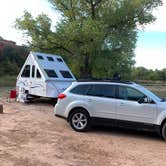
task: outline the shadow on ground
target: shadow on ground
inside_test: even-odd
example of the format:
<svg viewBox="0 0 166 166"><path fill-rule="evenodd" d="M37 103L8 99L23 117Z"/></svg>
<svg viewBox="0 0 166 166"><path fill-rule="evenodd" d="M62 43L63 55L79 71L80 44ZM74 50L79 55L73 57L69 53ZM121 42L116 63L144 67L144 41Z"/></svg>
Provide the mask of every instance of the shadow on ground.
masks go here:
<svg viewBox="0 0 166 166"><path fill-rule="evenodd" d="M145 131L134 129L136 130L132 129L128 129L119 127L103 126L93 126L91 132L94 133L101 134L99 135L110 134L116 136L129 137L134 138L145 139L159 141L163 141L161 137L158 133L149 131Z"/></svg>
<svg viewBox="0 0 166 166"><path fill-rule="evenodd" d="M41 98L37 98L39 99L35 99L31 101L26 102L25 104L30 105L30 104L41 105L50 105L55 106L56 102L57 104L57 99L49 99Z"/></svg>

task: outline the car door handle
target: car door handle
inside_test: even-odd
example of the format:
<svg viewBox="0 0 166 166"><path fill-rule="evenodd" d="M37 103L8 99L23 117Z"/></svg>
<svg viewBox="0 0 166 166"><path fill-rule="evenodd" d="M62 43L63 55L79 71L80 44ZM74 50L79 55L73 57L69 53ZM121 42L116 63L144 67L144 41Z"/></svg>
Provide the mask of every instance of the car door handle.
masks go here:
<svg viewBox="0 0 166 166"><path fill-rule="evenodd" d="M92 99L88 99L88 102L92 102Z"/></svg>
<svg viewBox="0 0 166 166"><path fill-rule="evenodd" d="M126 104L124 102L120 102L120 106L124 106Z"/></svg>

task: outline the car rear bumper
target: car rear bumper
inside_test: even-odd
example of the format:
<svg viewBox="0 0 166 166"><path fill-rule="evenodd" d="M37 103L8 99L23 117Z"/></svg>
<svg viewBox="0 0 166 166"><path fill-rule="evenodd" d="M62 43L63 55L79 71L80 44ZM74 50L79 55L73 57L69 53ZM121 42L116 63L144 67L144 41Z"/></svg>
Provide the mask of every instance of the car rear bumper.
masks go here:
<svg viewBox="0 0 166 166"><path fill-rule="evenodd" d="M65 114L65 109L63 105L61 104L59 104L57 103L54 108L54 115L60 117L64 117L62 118L66 119Z"/></svg>
<svg viewBox="0 0 166 166"><path fill-rule="evenodd" d="M67 120L67 118L63 116L55 114L55 116L62 119Z"/></svg>

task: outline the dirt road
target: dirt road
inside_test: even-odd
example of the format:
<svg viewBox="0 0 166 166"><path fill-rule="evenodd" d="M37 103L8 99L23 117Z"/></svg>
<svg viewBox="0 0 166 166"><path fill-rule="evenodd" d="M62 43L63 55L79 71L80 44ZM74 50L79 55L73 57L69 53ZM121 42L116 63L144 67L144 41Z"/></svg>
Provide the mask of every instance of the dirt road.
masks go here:
<svg viewBox="0 0 166 166"><path fill-rule="evenodd" d="M14 103L16 102L8 103L3 99L4 109L4 114L0 114L0 166L121 166L119 165L128 166L144 166L148 165L153 166L165 166L166 158L166 143L161 140L156 134L135 132L126 130L119 130L111 128L98 128L86 133L78 133L73 131L67 123L68 122L53 116L53 106L48 104L40 103L28 104Z"/></svg>

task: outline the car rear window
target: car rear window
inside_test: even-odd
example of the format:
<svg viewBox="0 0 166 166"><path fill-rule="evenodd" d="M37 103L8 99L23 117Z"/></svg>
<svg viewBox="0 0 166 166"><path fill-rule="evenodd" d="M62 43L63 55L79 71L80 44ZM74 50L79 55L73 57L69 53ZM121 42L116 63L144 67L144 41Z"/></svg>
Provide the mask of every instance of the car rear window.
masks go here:
<svg viewBox="0 0 166 166"><path fill-rule="evenodd" d="M70 92L76 94L82 95L86 95L90 87L91 86L87 84L85 85L79 85L73 88Z"/></svg>

